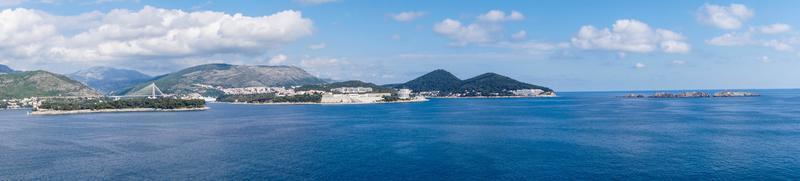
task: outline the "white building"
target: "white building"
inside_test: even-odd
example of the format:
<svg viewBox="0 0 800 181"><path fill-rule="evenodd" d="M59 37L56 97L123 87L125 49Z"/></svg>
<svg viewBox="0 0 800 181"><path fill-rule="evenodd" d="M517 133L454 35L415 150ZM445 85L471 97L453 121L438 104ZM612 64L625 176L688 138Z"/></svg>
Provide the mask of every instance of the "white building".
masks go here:
<svg viewBox="0 0 800 181"><path fill-rule="evenodd" d="M391 96L391 93L377 93L355 94L333 94L327 93L329 94L323 94L321 99L321 103L372 103L379 102L384 100L384 96Z"/></svg>
<svg viewBox="0 0 800 181"><path fill-rule="evenodd" d="M368 93L373 91L373 89L369 87L339 87L341 88L337 88L331 89L331 93L332 92L347 94L351 94Z"/></svg>
<svg viewBox="0 0 800 181"><path fill-rule="evenodd" d="M411 97L412 90L408 89L399 89L398 92L398 98L401 99L410 99Z"/></svg>

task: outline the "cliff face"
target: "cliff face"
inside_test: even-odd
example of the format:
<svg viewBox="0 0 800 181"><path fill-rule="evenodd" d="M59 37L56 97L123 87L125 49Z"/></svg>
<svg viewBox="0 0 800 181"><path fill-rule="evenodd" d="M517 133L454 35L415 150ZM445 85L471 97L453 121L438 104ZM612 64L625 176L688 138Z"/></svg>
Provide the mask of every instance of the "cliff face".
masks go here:
<svg viewBox="0 0 800 181"><path fill-rule="evenodd" d="M65 76L44 71L30 71L28 72L22 72L0 75L0 98L23 98L49 96L100 96L100 94L89 87L77 81L71 79Z"/></svg>

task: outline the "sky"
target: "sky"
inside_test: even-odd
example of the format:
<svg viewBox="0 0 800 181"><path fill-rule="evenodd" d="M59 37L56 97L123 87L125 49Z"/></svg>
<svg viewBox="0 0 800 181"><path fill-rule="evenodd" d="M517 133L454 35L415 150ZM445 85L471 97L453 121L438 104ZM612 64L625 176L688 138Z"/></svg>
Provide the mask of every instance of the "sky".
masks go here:
<svg viewBox="0 0 800 181"><path fill-rule="evenodd" d="M0 0L0 63L21 70L45 70L61 73L69 73L95 66L107 66L137 70L152 75L158 75L201 64L220 63L255 65L288 65L300 67L317 76L337 80L360 80L382 84L404 82L436 69L445 69L464 79L488 72L494 72L529 83L551 87L558 91L665 90L686 89L749 89L800 88L800 30L800 14L796 13L800 1L585 1L554 0L530 1L375 1L359 0L189 1L109 0Z"/></svg>

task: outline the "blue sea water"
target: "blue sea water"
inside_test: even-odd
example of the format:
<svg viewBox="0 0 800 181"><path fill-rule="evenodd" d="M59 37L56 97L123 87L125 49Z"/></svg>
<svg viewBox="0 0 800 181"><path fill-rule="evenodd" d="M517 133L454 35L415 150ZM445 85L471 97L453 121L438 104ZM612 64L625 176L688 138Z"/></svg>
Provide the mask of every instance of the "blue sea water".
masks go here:
<svg viewBox="0 0 800 181"><path fill-rule="evenodd" d="M422 103L359 105L246 105L210 104L211 110L202 112L90 114L61 116L27 116L25 110L0 111L0 180L558 180L567 179L590 180L683 180L698 179L733 180L800 179L800 90L761 90L762 97L674 99L623 99L624 92L562 93L556 98L496 99L436 99Z"/></svg>

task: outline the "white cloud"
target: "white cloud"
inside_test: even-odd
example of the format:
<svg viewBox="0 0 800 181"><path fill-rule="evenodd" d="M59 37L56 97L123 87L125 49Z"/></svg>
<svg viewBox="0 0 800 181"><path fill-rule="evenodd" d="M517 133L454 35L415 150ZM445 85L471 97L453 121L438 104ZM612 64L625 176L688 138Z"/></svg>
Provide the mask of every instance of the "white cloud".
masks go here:
<svg viewBox="0 0 800 181"><path fill-rule="evenodd" d="M448 18L434 25L434 31L439 34L447 37L455 41L457 45L465 45L469 43L483 43L492 41L491 35L490 33L492 30L477 24L472 24L464 26L460 21L454 20Z"/></svg>
<svg viewBox="0 0 800 181"><path fill-rule="evenodd" d="M402 22L406 22L414 20L419 18L425 15L426 14L425 12L417 11L412 11L410 12L403 12L392 15L392 18L396 21Z"/></svg>
<svg viewBox="0 0 800 181"><path fill-rule="evenodd" d="M709 44L719 46L732 46L745 45L753 43L752 36L750 33L737 33L733 32L731 33L727 33L717 37L715 37L711 39L706 41Z"/></svg>
<svg viewBox="0 0 800 181"><path fill-rule="evenodd" d="M266 16L255 17L211 11L193 12L185 12L181 10L163 9L147 6L137 12L123 9L116 9L106 13L92 12L74 16L59 16L40 11L21 8L3 10L0 14L0 27L7 27L0 29L0 55L29 62L42 61L69 61L80 62L155 59L168 64L170 60L185 59L196 57L210 57L214 55L263 55L265 50L291 42L314 33L312 20L303 17L301 12L289 10Z"/></svg>
<svg viewBox="0 0 800 181"><path fill-rule="evenodd" d="M677 65L681 65L686 64L686 62L682 60L673 60L672 63Z"/></svg>
<svg viewBox="0 0 800 181"><path fill-rule="evenodd" d="M638 63L635 63L634 68L638 69L645 68L646 66L646 65L640 62L636 62Z"/></svg>
<svg viewBox="0 0 800 181"><path fill-rule="evenodd" d="M664 41L660 43L661 48L662 46L662 51L666 53L685 53L690 51L690 46L686 43L681 41L667 40L669 41Z"/></svg>
<svg viewBox="0 0 800 181"><path fill-rule="evenodd" d="M778 51L794 51L793 45L800 43L799 38L795 37L782 37L779 39L772 39L768 40L762 39L757 39L753 37L753 33L750 32L740 33L733 32L724 34L706 41L709 44L717 46L745 46L750 45L766 47L771 48Z"/></svg>
<svg viewBox="0 0 800 181"><path fill-rule="evenodd" d="M754 16L755 12L744 5L740 4L731 4L727 6L710 4L706 4L700 8L698 14L698 18L703 22L707 24L715 26L719 28L726 29L737 29L741 27L747 20Z"/></svg>
<svg viewBox="0 0 800 181"><path fill-rule="evenodd" d="M769 25L765 26L762 26L758 28L758 31L765 34L776 34L783 33L791 31L791 26L787 24L776 23L776 24Z"/></svg>
<svg viewBox="0 0 800 181"><path fill-rule="evenodd" d="M312 44L311 46L310 44L308 48L312 50L317 50L326 48L328 46L324 43L320 43L316 44Z"/></svg>
<svg viewBox="0 0 800 181"><path fill-rule="evenodd" d="M518 31L518 32L511 35L511 38L515 40L522 40L527 38L527 32L523 30L522 30Z"/></svg>
<svg viewBox="0 0 800 181"><path fill-rule="evenodd" d="M271 65L278 65L282 64L288 60L288 58L287 56L282 54L278 54L270 58L269 62L267 62Z"/></svg>
<svg viewBox="0 0 800 181"><path fill-rule="evenodd" d="M454 41L453 45L463 46L472 43L492 43L501 41L508 36L502 35L503 29L503 22L510 21L518 21L524 19L524 15L516 11L511 11L507 16L505 12L498 10L492 10L475 18L476 21L470 24L463 23L460 21L449 18L443 20L435 24L433 30L437 33L446 37ZM521 31L512 35L511 39L518 38L515 40L523 39L523 36L527 36L527 32Z"/></svg>
<svg viewBox="0 0 800 181"><path fill-rule="evenodd" d="M684 41L685 37L672 31L663 29L653 29L648 25L637 20L627 19L622 19L615 22L610 29L608 28L599 29L589 25L581 27L577 35L571 39L572 45L581 49L595 49L644 53L652 52L658 49L666 53L686 53L690 51L690 45Z"/></svg>
<svg viewBox="0 0 800 181"><path fill-rule="evenodd" d="M782 40L768 40L768 41L761 42L763 46L772 48L779 51L792 51L794 47L787 42Z"/></svg>
<svg viewBox="0 0 800 181"><path fill-rule="evenodd" d="M338 0L292 0L295 2L307 5L318 5L328 3L336 2Z"/></svg>
<svg viewBox="0 0 800 181"><path fill-rule="evenodd" d="M496 22L511 21L515 21L524 20L525 16L521 13L516 11L511 11L507 16L504 11L496 10L490 10L490 11L484 14L479 15L477 18L478 20L486 22Z"/></svg>

